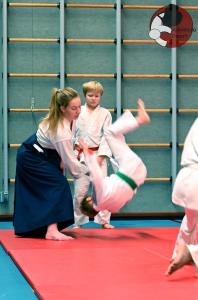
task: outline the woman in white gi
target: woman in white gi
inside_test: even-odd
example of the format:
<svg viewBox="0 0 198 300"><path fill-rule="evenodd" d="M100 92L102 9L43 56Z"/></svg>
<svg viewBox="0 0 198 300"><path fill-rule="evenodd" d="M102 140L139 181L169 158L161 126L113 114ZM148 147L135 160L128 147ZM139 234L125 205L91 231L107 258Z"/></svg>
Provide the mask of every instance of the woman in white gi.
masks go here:
<svg viewBox="0 0 198 300"><path fill-rule="evenodd" d="M89 197L84 199L82 203L81 208L84 212L88 214L91 212L91 207L96 212L99 210L107 209L112 212L116 212L129 201L130 201L136 192L137 188L144 183L146 177L147 171L145 166L141 159L129 148L125 141L124 134L134 130L140 126L151 121L144 107L144 103L140 98L138 101L138 113L135 118L128 110L110 126L104 132L105 137L115 159L118 165L118 172L104 178L95 156L86 146L86 144L82 141L85 157L90 173L91 180L95 189L96 199L96 203L91 202ZM89 211L85 211L87 207Z"/></svg>
<svg viewBox="0 0 198 300"><path fill-rule="evenodd" d="M104 178L107 174L107 158L111 156L111 152L107 143L104 137L104 132L107 127L112 124L112 120L111 113L107 109L100 106L101 97L103 94L103 87L100 82L94 81L90 81L83 84L83 94L84 94L86 103L82 106L80 115L77 121L76 126L76 132L75 151L80 161L84 163L84 157L83 152L78 142L78 139L83 138L89 148L93 150L97 156L97 159L100 165ZM75 223L74 227L77 228L89 221L89 218L82 213L80 209L80 204L85 196L88 192L90 187L90 179L88 175L84 175L74 180L74 209ZM101 211L95 216L94 221L99 224L101 224L103 228L114 228L110 223L110 212L106 209Z"/></svg>
<svg viewBox="0 0 198 300"><path fill-rule="evenodd" d="M15 191L14 208L14 224L15 234L24 237L38 237L53 240L68 240L73 238L60 232L60 231L74 222L73 203L72 197L69 185L67 180L63 174L63 167L67 169L75 179L87 172L87 168L78 161L73 152L73 146L74 124L80 113L81 107L80 97L76 91L69 87L64 89L53 89L49 112L39 125L37 132L25 141L18 150L17 157Z"/></svg>
<svg viewBox="0 0 198 300"><path fill-rule="evenodd" d="M177 255L178 249L182 244L189 245L197 245L198 216L198 117L191 127L185 140L184 146L181 158L181 164L182 168L179 172L176 179L174 186L172 196L172 202L185 208L185 215L182 221L173 252L172 258L173 262Z"/></svg>

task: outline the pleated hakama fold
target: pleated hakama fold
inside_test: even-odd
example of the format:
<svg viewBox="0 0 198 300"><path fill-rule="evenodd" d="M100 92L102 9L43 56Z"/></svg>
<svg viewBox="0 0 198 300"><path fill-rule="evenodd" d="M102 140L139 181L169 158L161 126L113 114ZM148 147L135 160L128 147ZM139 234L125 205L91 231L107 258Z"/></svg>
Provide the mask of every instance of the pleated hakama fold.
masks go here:
<svg viewBox="0 0 198 300"><path fill-rule="evenodd" d="M15 186L14 209L14 216L13 223L16 235L31 237L44 237L46 233L48 225L57 223L59 231L74 223L73 203L71 191L67 180L60 169L60 157L56 150L42 148L37 142L36 135L34 134L21 145L17 153L16 177ZM40 152L34 148L33 144L37 144L44 152Z"/></svg>

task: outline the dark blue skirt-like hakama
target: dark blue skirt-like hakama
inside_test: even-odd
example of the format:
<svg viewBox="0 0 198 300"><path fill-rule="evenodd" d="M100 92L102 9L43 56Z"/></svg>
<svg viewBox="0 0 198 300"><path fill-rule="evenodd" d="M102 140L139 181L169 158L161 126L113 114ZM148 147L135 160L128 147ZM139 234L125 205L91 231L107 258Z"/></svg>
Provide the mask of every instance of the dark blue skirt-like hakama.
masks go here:
<svg viewBox="0 0 198 300"><path fill-rule="evenodd" d="M67 180L60 169L60 163L61 159L56 150L42 148L39 144L39 147L43 149L44 153L38 151L33 147L33 143L38 145L35 133L19 147L17 154L15 190L14 205L14 216L13 223L16 235L31 237L44 237L46 233L48 225L56 223L58 225L58 229L61 230L74 223L73 201L71 191Z"/></svg>

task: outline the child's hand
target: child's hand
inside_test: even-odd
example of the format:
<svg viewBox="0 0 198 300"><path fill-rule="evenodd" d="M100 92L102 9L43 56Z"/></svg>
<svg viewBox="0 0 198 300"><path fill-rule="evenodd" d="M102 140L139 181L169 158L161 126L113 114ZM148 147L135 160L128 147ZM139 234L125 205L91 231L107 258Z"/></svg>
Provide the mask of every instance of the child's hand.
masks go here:
<svg viewBox="0 0 198 300"><path fill-rule="evenodd" d="M83 150L83 151L87 149L88 149L88 147L85 141L81 138L78 140L78 142L80 146Z"/></svg>
<svg viewBox="0 0 198 300"><path fill-rule="evenodd" d="M90 154L88 155L93 154L93 151L90 149L89 149L85 141L81 138L78 140L78 142L80 146L83 150L83 152L86 154Z"/></svg>
<svg viewBox="0 0 198 300"><path fill-rule="evenodd" d="M100 167L102 164L102 163L105 158L104 156L97 156L97 161Z"/></svg>
<svg viewBox="0 0 198 300"><path fill-rule="evenodd" d="M80 146L83 150L84 154L86 154L90 155L94 154L94 151L92 149L88 148L88 147L85 141L81 138L78 140L78 142Z"/></svg>
<svg viewBox="0 0 198 300"><path fill-rule="evenodd" d="M64 164L62 160L60 163L60 168L62 173L64 173Z"/></svg>

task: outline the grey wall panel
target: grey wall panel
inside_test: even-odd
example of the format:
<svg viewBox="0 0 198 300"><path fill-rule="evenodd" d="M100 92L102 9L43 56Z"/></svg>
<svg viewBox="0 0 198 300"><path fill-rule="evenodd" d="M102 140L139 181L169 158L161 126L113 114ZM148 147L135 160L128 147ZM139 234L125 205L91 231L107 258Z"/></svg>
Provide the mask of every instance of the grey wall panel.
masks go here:
<svg viewBox="0 0 198 300"><path fill-rule="evenodd" d="M116 72L115 59L115 45L103 44L89 44L91 45L83 44L73 44L75 45L68 44L66 47L65 65L66 73L89 74L93 73L96 74L113 74Z"/></svg>
<svg viewBox="0 0 198 300"><path fill-rule="evenodd" d="M147 79L143 78L139 79L133 79L129 78L131 79L123 79L123 96L122 100L123 104L123 108L135 108L136 106L136 101L140 96L143 100L144 98L145 103L148 108L170 108L171 102L171 83L170 79Z"/></svg>
<svg viewBox="0 0 198 300"><path fill-rule="evenodd" d="M33 78L29 77L31 78L9 78L8 82L9 84L9 107L16 108L30 108L31 106L31 101L32 97L34 97L35 103L35 108L43 108L48 107L51 95L51 91L53 87L59 87L59 79L57 78ZM13 117L14 113L12 113ZM17 112L16 115L18 114Z"/></svg>
<svg viewBox="0 0 198 300"><path fill-rule="evenodd" d="M138 192L132 200L132 201L127 204L121 211L126 212L141 212L139 213L148 212L155 212L154 205L156 206L158 212L162 212L166 211L173 212L178 211L178 208L173 205L170 201L171 195L171 191L170 184L166 182L158 183L154 183L148 182L150 183L145 183L145 185L140 188ZM146 193L147 197L144 197Z"/></svg>
<svg viewBox="0 0 198 300"><path fill-rule="evenodd" d="M156 45L144 45L138 44L140 45L125 45L124 44L122 53L123 57L123 73L129 73L136 74L134 73L147 74L170 74L171 67L170 58L170 49L159 47L156 48Z"/></svg>
<svg viewBox="0 0 198 300"><path fill-rule="evenodd" d="M9 45L9 56L8 71L11 73L59 73L59 66L60 68L59 59L59 44L49 44L40 43L36 44L28 43L13 44L13 43Z"/></svg>

